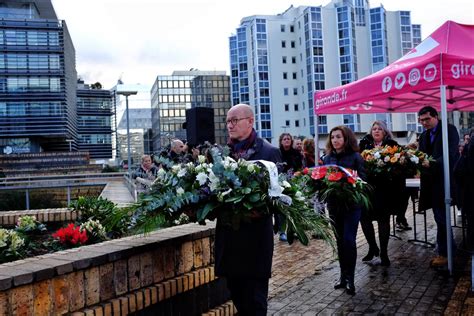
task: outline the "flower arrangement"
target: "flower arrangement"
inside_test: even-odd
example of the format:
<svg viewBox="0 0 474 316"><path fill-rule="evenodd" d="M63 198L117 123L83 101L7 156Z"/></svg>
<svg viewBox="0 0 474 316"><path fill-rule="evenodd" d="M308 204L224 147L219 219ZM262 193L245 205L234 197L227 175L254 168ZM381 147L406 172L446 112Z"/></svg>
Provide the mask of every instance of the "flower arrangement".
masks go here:
<svg viewBox="0 0 474 316"><path fill-rule="evenodd" d="M357 176L357 172L337 165L325 165L312 168L306 168L302 171L296 173L294 178L298 185L305 188L310 191L317 191L319 200L324 203L333 202L349 207L353 205L359 205L367 209L371 208L370 200L371 186Z"/></svg>
<svg viewBox="0 0 474 316"><path fill-rule="evenodd" d="M19 233L13 230L0 228L0 263L11 261L22 257L23 256L25 241L19 234Z"/></svg>
<svg viewBox="0 0 474 316"><path fill-rule="evenodd" d="M406 148L401 146L386 146L384 147L378 147L368 150L364 150L361 154L365 161L367 173L373 177L382 176L390 178L395 177L412 177L423 168L429 167L432 159L425 153L418 150Z"/></svg>
<svg viewBox="0 0 474 316"><path fill-rule="evenodd" d="M305 230L311 230L321 232L328 236L330 230L326 218L314 212L310 200L302 190L279 177L275 164L261 161L254 162L243 160L236 161L228 156L228 148L222 149L214 147L208 150L209 157L199 156L196 163L191 162L166 166L160 169L149 193L142 196L140 203L133 210L132 225L135 229L147 232L157 227L168 225L174 221L178 221L184 212L190 220L204 224L206 220L214 220L218 215L223 223L237 229L242 222L247 222L259 217L268 216L277 210L287 217L287 233L291 243L294 236L304 244L309 243Z"/></svg>
<svg viewBox="0 0 474 316"><path fill-rule="evenodd" d="M57 239L61 245L65 246L74 247L86 244L88 240L87 231L82 229L78 226L76 226L72 223L64 228L60 228L57 232L52 235L52 237Z"/></svg>

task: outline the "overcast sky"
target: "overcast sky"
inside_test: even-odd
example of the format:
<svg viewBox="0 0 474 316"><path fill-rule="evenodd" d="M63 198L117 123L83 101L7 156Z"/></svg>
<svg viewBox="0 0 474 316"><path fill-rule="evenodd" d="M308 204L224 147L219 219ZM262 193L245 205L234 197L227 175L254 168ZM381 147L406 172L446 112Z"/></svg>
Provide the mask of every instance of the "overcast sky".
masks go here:
<svg viewBox="0 0 474 316"><path fill-rule="evenodd" d="M275 15L284 11L292 5L326 5L330 0L241 0L52 0L58 18L66 21L76 50L76 66L78 74L88 83L101 82L108 89L114 86L120 76L125 83L152 85L157 75L170 75L175 70L188 70L193 67L202 70L224 70L229 73L228 37L234 33L243 17L254 15ZM412 24L422 24L422 33L423 39L447 20L453 20L461 23L474 24L474 0L387 0L383 1L370 1L371 7L375 7L382 3L387 11L405 10L411 11Z"/></svg>

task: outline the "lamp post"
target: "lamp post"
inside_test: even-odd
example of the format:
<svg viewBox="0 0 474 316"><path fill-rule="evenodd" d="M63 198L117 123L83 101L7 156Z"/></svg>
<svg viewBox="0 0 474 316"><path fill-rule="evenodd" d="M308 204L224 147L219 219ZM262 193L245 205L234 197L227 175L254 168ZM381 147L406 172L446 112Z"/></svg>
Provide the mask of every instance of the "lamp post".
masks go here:
<svg viewBox="0 0 474 316"><path fill-rule="evenodd" d="M126 117L127 123L126 121L127 131L127 158L128 174L130 179L132 178L131 175L131 157L130 142L130 138L129 117L129 112L128 97L131 95L136 95L138 91L117 91L116 93L119 95L124 95L126 99Z"/></svg>

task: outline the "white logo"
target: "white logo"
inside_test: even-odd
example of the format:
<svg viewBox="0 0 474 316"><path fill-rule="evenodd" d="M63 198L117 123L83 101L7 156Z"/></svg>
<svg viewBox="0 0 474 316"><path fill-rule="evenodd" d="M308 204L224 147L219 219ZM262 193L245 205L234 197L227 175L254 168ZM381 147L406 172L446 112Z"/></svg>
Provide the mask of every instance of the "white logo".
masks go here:
<svg viewBox="0 0 474 316"><path fill-rule="evenodd" d="M10 146L6 146L3 151L5 152L3 153L8 155L12 153L13 151L12 147Z"/></svg>
<svg viewBox="0 0 474 316"><path fill-rule="evenodd" d="M382 91L385 93L389 92L391 90L392 84L392 79L388 76L384 78L382 82Z"/></svg>
<svg viewBox="0 0 474 316"><path fill-rule="evenodd" d="M408 81L411 86L415 86L419 81L421 76L420 71L416 68L414 68L410 71Z"/></svg>
<svg viewBox="0 0 474 316"><path fill-rule="evenodd" d="M406 78L404 74L399 72L395 78L395 88L399 90L402 89L406 81Z"/></svg>
<svg viewBox="0 0 474 316"><path fill-rule="evenodd" d="M413 58L419 57L424 55L428 53L439 45L437 41L430 37L428 37L413 49L405 55L398 60L396 62L400 61Z"/></svg>
<svg viewBox="0 0 474 316"><path fill-rule="evenodd" d="M425 81L430 82L434 80L436 76L437 72L436 66L432 63L431 63L427 65L424 70L424 77Z"/></svg>

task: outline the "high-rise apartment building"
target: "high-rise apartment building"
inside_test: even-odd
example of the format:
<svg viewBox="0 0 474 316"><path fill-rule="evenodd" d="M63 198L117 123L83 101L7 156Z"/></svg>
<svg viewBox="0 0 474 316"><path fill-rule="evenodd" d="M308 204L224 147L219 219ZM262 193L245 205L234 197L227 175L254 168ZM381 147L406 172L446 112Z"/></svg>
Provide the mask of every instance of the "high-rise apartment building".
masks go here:
<svg viewBox="0 0 474 316"><path fill-rule="evenodd" d="M65 22L58 20L50 0L8 0L0 2L0 153L8 148L8 152L19 153L46 151L69 150L70 146L74 150L78 149L76 98L76 87L75 50Z"/></svg>
<svg viewBox="0 0 474 316"><path fill-rule="evenodd" d="M399 58L421 40L421 25L412 25L409 11L388 12L381 6L370 9L368 0L335 0L325 6L309 6L291 7L281 14L273 15L257 15L243 18L235 34L229 37L232 104L247 103L254 107L256 118L256 129L259 135L277 144L280 133L289 132L294 135L310 136L315 134L313 107L313 95L315 91L322 90L352 82L381 69ZM318 115L318 134L326 134L335 125L345 124L357 132L367 131L370 123L375 119L383 119L396 131L405 132L418 129L416 114L378 114L363 115L347 113L342 115Z"/></svg>
<svg viewBox="0 0 474 316"><path fill-rule="evenodd" d="M91 85L85 84L82 80L78 80L77 87L78 144L78 151L88 151L91 159L108 159L112 158L112 118L114 114L113 107L113 93L109 90L102 89L100 85L96 84Z"/></svg>
<svg viewBox="0 0 474 316"><path fill-rule="evenodd" d="M174 71L171 76L158 76L151 91L152 107L153 143L154 151L158 151L163 147L169 145L172 139L177 138L184 140L186 139L186 130L182 127L186 120L186 110L192 108L201 107L212 108L214 111L214 128L215 140L217 144L225 144L227 139L226 123L225 123L227 112L231 104L230 99L229 78L224 71L207 71L192 70L188 71Z"/></svg>

